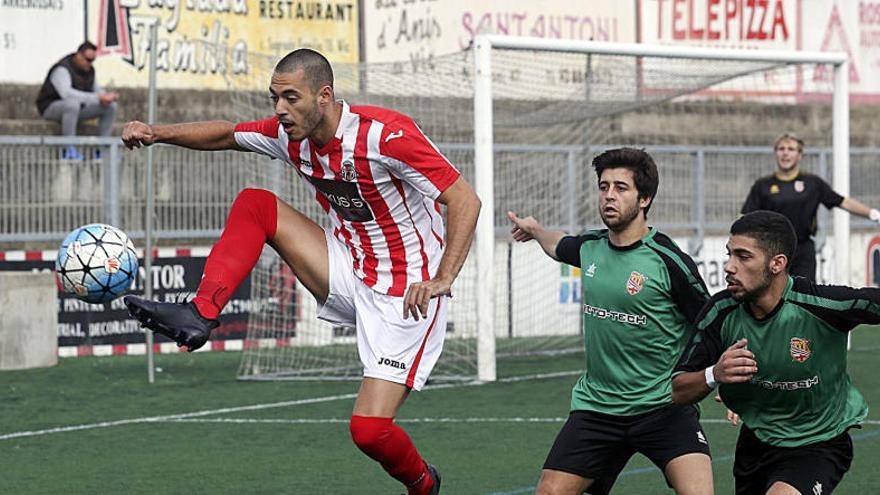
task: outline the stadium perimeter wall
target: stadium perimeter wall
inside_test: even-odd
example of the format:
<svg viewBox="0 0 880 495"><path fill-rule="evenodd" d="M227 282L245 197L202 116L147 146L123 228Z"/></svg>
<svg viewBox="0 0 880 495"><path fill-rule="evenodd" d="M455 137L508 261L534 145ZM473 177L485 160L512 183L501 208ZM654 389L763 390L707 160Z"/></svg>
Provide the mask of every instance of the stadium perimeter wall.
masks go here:
<svg viewBox="0 0 880 495"><path fill-rule="evenodd" d="M54 366L57 362L58 341L56 332L57 324L56 282L52 273L0 271L0 370L19 369Z"/></svg>
<svg viewBox="0 0 880 495"><path fill-rule="evenodd" d="M830 104L773 105L750 102L699 102L667 104L609 117L602 133L605 142L644 144L692 144L766 146L770 148L776 135L790 131L802 136L809 146L828 146L832 137L827 130L831 112ZM235 120L227 90L159 89L158 94L157 121L168 123L218 119ZM34 102L39 89L37 85L15 84L0 84L0 135L57 135L60 129L58 124L44 120L37 113ZM880 121L876 117L878 107L871 105L852 105L850 122L851 147L880 147ZM120 100L114 127L114 135L120 135L122 127L127 120L147 120L147 91L143 88L120 88ZM351 100L349 103L399 106L390 103L378 95L367 101ZM497 136L496 142L519 143L524 142L515 135ZM88 122L80 127L82 135L94 134L97 126ZM435 141L449 141L433 134L430 122L419 122ZM784 129L771 127L771 122L780 121L780 115L791 124ZM472 123L472 114L462 113L463 128L469 129ZM455 137L452 141L467 142L472 140L471 133ZM471 106L469 101L460 100L451 103L463 108ZM272 109L266 97L265 116L272 116ZM773 119L764 118L772 113Z"/></svg>

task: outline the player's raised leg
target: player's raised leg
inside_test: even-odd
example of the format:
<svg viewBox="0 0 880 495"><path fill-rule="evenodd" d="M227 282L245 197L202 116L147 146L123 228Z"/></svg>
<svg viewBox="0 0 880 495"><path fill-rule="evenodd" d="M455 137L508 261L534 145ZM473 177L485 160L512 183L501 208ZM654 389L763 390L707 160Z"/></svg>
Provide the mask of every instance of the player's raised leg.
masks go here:
<svg viewBox="0 0 880 495"><path fill-rule="evenodd" d="M135 296L125 296L125 302L131 314L145 326L167 336L191 351L203 346L218 323L216 319L235 291L256 264L266 242L276 248L297 276L319 301L326 299L328 290L327 248L323 229L315 223L276 197L272 192L259 189L245 189L238 196L230 210L225 227L220 239L209 254L202 279L195 298L191 303L167 303L151 301Z"/></svg>
<svg viewBox="0 0 880 495"><path fill-rule="evenodd" d="M297 279L315 298L322 305L327 298L329 291L329 268L327 240L324 229L303 214L278 198L277 203L278 219L276 233L270 244L296 275Z"/></svg>

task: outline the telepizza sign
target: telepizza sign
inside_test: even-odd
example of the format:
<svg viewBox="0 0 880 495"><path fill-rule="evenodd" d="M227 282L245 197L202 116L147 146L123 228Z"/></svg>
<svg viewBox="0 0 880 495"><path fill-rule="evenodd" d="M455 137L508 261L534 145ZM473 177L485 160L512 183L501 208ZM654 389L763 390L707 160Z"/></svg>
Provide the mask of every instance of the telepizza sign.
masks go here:
<svg viewBox="0 0 880 495"><path fill-rule="evenodd" d="M868 243L866 263L866 269L867 277L866 286L873 287L880 287L880 236L874 236Z"/></svg>

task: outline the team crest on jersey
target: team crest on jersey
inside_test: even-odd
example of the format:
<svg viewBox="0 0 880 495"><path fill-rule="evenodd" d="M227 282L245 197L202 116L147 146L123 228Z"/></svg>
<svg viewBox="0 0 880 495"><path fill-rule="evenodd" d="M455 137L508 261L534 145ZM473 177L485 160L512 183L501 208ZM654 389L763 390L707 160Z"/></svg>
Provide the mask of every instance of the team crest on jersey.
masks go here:
<svg viewBox="0 0 880 495"><path fill-rule="evenodd" d="M626 288L627 292L631 295L635 295L639 293L642 289L644 285L644 282L648 280L646 276L635 271L632 271L630 275L628 280L626 284Z"/></svg>
<svg viewBox="0 0 880 495"><path fill-rule="evenodd" d="M353 182L357 180L357 175L353 161L347 160L342 163L340 173L342 180L349 182Z"/></svg>
<svg viewBox="0 0 880 495"><path fill-rule="evenodd" d="M778 194L780 191L778 185L774 184L772 184L770 188L770 194Z"/></svg>
<svg viewBox="0 0 880 495"><path fill-rule="evenodd" d="M804 182L800 180L796 180L794 183L794 190L797 192L803 192L805 188L805 184Z"/></svg>
<svg viewBox="0 0 880 495"><path fill-rule="evenodd" d="M298 165L302 168L307 168L311 170L312 166L311 161L300 158L297 161Z"/></svg>
<svg viewBox="0 0 880 495"><path fill-rule="evenodd" d="M807 360L811 355L810 342L809 340L797 337L793 337L790 341L790 354L794 361L803 362Z"/></svg>

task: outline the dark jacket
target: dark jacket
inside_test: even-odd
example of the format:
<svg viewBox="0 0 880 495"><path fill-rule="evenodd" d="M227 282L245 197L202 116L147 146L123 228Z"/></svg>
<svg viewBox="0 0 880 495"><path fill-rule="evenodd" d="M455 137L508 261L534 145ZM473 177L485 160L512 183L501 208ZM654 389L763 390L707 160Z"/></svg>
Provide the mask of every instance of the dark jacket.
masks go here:
<svg viewBox="0 0 880 495"><path fill-rule="evenodd" d="M81 70L74 64L73 59L75 53L71 53L60 60L50 68L38 95L36 102L37 108L41 116L51 103L62 98L61 97L50 80L50 76L56 67L63 67L69 71L73 88L81 91L92 92L94 87L95 77L95 71L92 66L86 71Z"/></svg>

